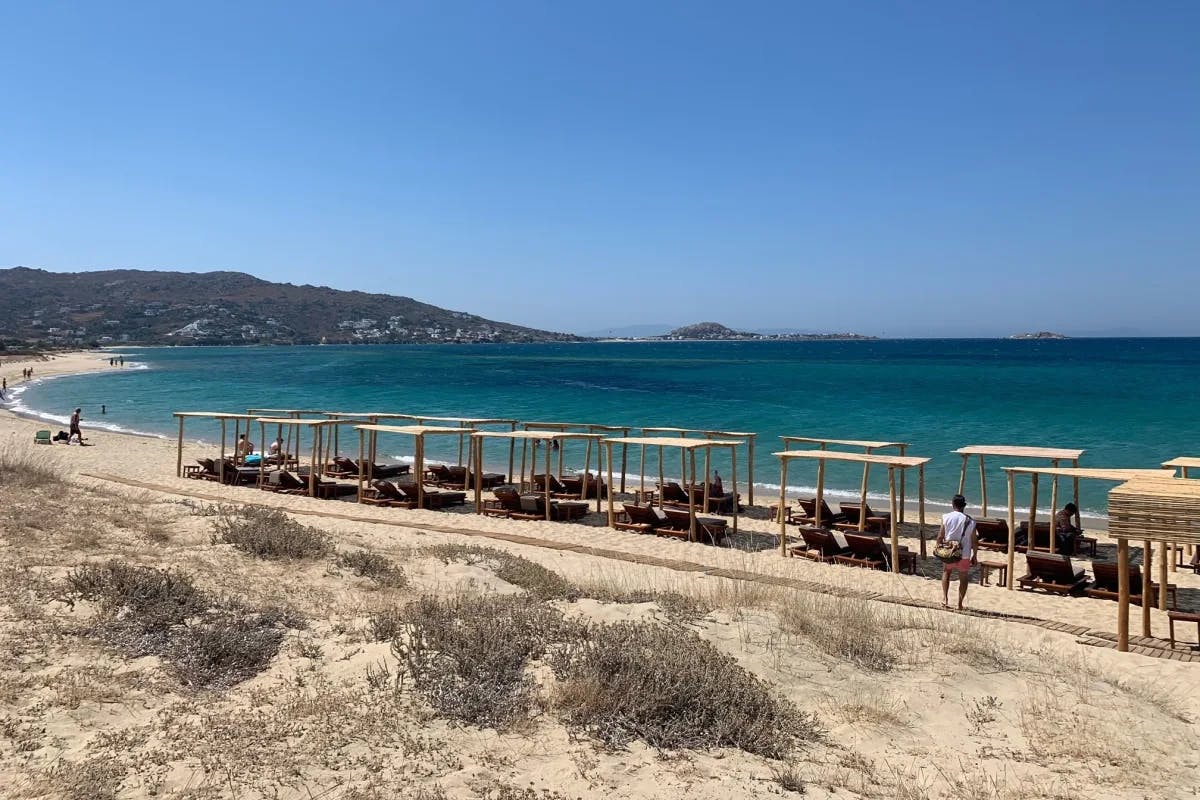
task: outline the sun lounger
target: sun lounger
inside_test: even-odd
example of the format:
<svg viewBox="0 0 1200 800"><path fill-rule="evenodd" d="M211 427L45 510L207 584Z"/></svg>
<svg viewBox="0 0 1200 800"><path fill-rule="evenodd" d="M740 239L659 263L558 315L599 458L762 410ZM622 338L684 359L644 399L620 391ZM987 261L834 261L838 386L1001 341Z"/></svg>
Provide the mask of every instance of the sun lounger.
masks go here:
<svg viewBox="0 0 1200 800"><path fill-rule="evenodd" d="M891 570L891 545L880 536L858 534L848 532L843 535L851 553L836 555L833 559L836 563L873 569ZM910 552L906 546L900 546L899 551L901 569L906 570L911 574L915 574L916 564L916 554Z"/></svg>
<svg viewBox="0 0 1200 800"><path fill-rule="evenodd" d="M659 528L667 524L668 518L663 510L651 505L641 505L630 503L625 503L620 517L614 524L615 529L645 533L653 533Z"/></svg>
<svg viewBox="0 0 1200 800"><path fill-rule="evenodd" d="M430 510L438 510L453 505L464 505L466 500L466 493L461 491L440 491L427 489L422 492L423 502L423 507ZM393 484L405 500L417 503L419 499L416 484L409 482L397 482Z"/></svg>
<svg viewBox="0 0 1200 800"><path fill-rule="evenodd" d="M544 493L548 482L552 499L559 499L580 500L582 495L578 492L571 492L554 474L534 474L532 478L535 492Z"/></svg>
<svg viewBox="0 0 1200 800"><path fill-rule="evenodd" d="M1033 552L1028 552L1026 556L1029 573L1017 580L1023 588L1034 590L1041 589L1049 592L1066 595L1083 591L1087 586L1088 580L1084 571L1075 569L1069 556L1064 555Z"/></svg>
<svg viewBox="0 0 1200 800"><path fill-rule="evenodd" d="M727 533L728 524L724 519L695 515L696 529L696 540L701 543L719 545L724 541ZM667 518L666 524L657 528L655 532L684 538L688 538L690 521L688 510L666 507L661 509Z"/></svg>
<svg viewBox="0 0 1200 800"><path fill-rule="evenodd" d="M839 534L813 527L800 528L800 534L804 542L804 547L799 547L789 550L789 554L805 557L819 562L830 561L839 556L849 555L851 552L848 545L838 538Z"/></svg>
<svg viewBox="0 0 1200 800"><path fill-rule="evenodd" d="M485 515L509 518L514 514L522 513L520 505L520 493L513 487L496 487L493 491L494 499L484 501L482 510Z"/></svg>
<svg viewBox="0 0 1200 800"><path fill-rule="evenodd" d="M383 479L376 479L371 482L372 489L364 493L361 502L372 505L412 509L416 507L416 502L408 499L397 489L395 484Z"/></svg>
<svg viewBox="0 0 1200 800"><path fill-rule="evenodd" d="M482 489L489 490L505 483L507 475L499 473L485 472L480 475L480 484ZM471 472L466 473L467 487L473 489L476 484L475 474Z"/></svg>
<svg viewBox="0 0 1200 800"><path fill-rule="evenodd" d="M569 521L579 519L587 515L588 511L588 505L585 501L569 500L561 500L552 498L550 502L550 521ZM546 502L544 494L523 494L520 498L522 513L529 515L533 519L546 519Z"/></svg>
<svg viewBox="0 0 1200 800"><path fill-rule="evenodd" d="M860 512L865 511L865 529L882 533L889 530L891 518L890 512L874 512L867 503L861 509L859 503L841 502L839 507L846 520L840 524L857 529L860 521Z"/></svg>
<svg viewBox="0 0 1200 800"><path fill-rule="evenodd" d="M36 431L35 436L35 444L41 444L50 445L52 444L51 431L46 429Z"/></svg>
<svg viewBox="0 0 1200 800"><path fill-rule="evenodd" d="M1008 546L1009 530L1006 520L994 518L975 518L979 548L983 550L1007 552ZM1027 548L1023 545L1017 545L1015 552L1025 552Z"/></svg>
<svg viewBox="0 0 1200 800"><path fill-rule="evenodd" d="M1119 570L1117 564L1110 562L1092 562L1092 568L1094 579L1094 585L1086 589L1086 594L1090 597L1115 600L1119 600ZM1140 605L1142 600L1143 575L1140 566L1131 565L1128 570L1130 598L1131 603ZM1167 593L1169 608L1173 610L1177 608L1177 585L1168 584ZM1160 584L1151 581L1151 594L1149 601L1152 606L1157 604L1157 598Z"/></svg>
<svg viewBox="0 0 1200 800"><path fill-rule="evenodd" d="M589 473L586 480L586 484L583 476L563 476L561 483L566 493L577 495L582 499L595 498L599 490L601 500L608 497L608 488L606 483Z"/></svg>
<svg viewBox="0 0 1200 800"><path fill-rule="evenodd" d="M704 486L696 486L690 487L693 503L695 507L708 513L725 514L733 514L736 506L741 510L740 495L726 494L723 491L718 495L710 484L707 509L704 505Z"/></svg>
<svg viewBox="0 0 1200 800"><path fill-rule="evenodd" d="M679 483L672 481L667 481L659 485L660 496L663 504L686 508L689 506L690 500L688 494Z"/></svg>
<svg viewBox="0 0 1200 800"><path fill-rule="evenodd" d="M311 493L308 477L304 475L297 476L286 470L275 470L267 475L266 481L261 485L262 489L278 493L302 496L307 496ZM357 486L318 479L315 486L315 497L322 499L331 499L341 495L346 495L357 492Z"/></svg>
<svg viewBox="0 0 1200 800"><path fill-rule="evenodd" d="M821 504L821 524L827 526L846 521L847 517L844 513L835 514L830 508L823 498ZM802 524L815 524L816 512L816 501L813 497L812 499L799 499L797 502L803 511L805 516Z"/></svg>

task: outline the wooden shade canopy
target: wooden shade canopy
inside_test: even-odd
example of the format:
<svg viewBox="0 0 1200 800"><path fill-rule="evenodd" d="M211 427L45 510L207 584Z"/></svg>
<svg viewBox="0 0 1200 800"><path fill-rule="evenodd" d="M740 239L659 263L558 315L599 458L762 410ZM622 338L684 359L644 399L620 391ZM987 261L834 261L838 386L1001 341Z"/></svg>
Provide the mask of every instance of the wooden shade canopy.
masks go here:
<svg viewBox="0 0 1200 800"><path fill-rule="evenodd" d="M1009 538L1007 552L1008 571L1007 576L1008 589L1013 590L1015 585L1015 575L1014 571L1016 526L1015 493L1015 475L1030 474L1031 486L1031 499L1028 520L1028 534L1030 543L1034 542L1038 492L1038 478L1042 475L1053 477L1051 495L1049 551L1052 555L1055 551L1054 518L1057 510L1059 478L1072 478L1075 488L1076 526L1081 528L1078 507L1078 486L1081 479L1122 482L1133 478L1163 476L1162 470L1110 468L1069 468L1034 466L1004 467L1007 474L1008 492L1008 509L1007 524Z"/></svg>
<svg viewBox="0 0 1200 800"><path fill-rule="evenodd" d="M483 510L482 489L483 463L483 445L487 439L508 440L513 447L519 441L522 446L519 486L520 491L525 489L525 470L527 462L530 468L529 485L533 486L533 475L537 468L536 462L529 457L529 444L542 445L544 460L544 473L547 477L543 484L546 520L552 519L551 484L548 478L551 473L551 442L561 443L566 441L577 440L585 441L587 445L583 474L585 488L590 473L591 455L594 445L597 453L597 481L602 467L600 442L602 438L599 434L560 431L515 430L511 431L476 431L471 434L473 442L476 512L481 514ZM596 493L596 512L601 510L601 493L598 489ZM611 477L609 493L611 498Z"/></svg>
<svg viewBox="0 0 1200 800"><path fill-rule="evenodd" d="M785 451L791 451L793 444L817 445L819 450L827 450L829 446L840 447L850 447L863 450L866 455L882 449L897 448L899 456L905 456L909 443L878 441L838 439L800 436L781 436ZM904 522L906 494L906 470L902 470L900 476L899 521ZM861 485L861 504L866 505L869 475L871 463L864 463ZM865 515L860 515L859 530L865 530ZM779 507L780 520L786 516L782 502Z"/></svg>
<svg viewBox="0 0 1200 800"><path fill-rule="evenodd" d="M969 459L973 455L978 457L981 494L980 498L981 516L988 516L988 502L985 460L987 456L1041 460L1049 460L1052 467L1058 467L1062 461L1069 461L1072 467L1078 467L1078 460L1085 451L1081 449L1074 449L1001 445L970 445L953 451L962 456L962 464L958 489L958 494L964 494ZM1079 506L1079 482L1075 479L1073 496L1075 505ZM1054 492L1057 497L1058 477L1054 481Z"/></svg>
<svg viewBox="0 0 1200 800"><path fill-rule="evenodd" d="M1200 458L1196 457L1178 457L1161 463L1164 469L1171 470L1174 475L1177 471L1184 478L1190 478L1190 470L1200 468Z"/></svg>
<svg viewBox="0 0 1200 800"><path fill-rule="evenodd" d="M359 433L358 484L357 501L362 502L364 491L364 483L368 483L372 480L375 460L374 455L377 451L377 439L379 433L399 434L414 437L414 459L413 470L419 508L424 508L424 467L425 437L431 435L461 435L463 429L456 427L413 425L359 424L354 427Z"/></svg>
<svg viewBox="0 0 1200 800"><path fill-rule="evenodd" d="M1118 540L1118 650L1129 651L1129 539L1141 540L1148 558L1154 541L1160 544L1159 587L1159 610L1165 610L1167 578L1164 569L1163 551L1170 542L1182 542L1195 546L1200 543L1200 482L1182 478L1164 477L1162 471L1157 471L1158 477L1136 477L1112 489L1108 497L1109 535ZM1142 570L1143 580L1142 601L1143 635L1150 636L1149 583L1150 568L1148 562Z"/></svg>
<svg viewBox="0 0 1200 800"><path fill-rule="evenodd" d="M172 413L178 420L177 459L177 477L183 477L183 448L185 419L207 419L219 421L221 430L220 451L220 457L217 466L218 473L220 480L224 481L224 471L228 422L232 420L234 424L233 440L235 447L239 436L244 432L248 434L251 426L251 422L255 417L248 414L217 412L186 411ZM235 464L238 457L235 449Z"/></svg>
<svg viewBox="0 0 1200 800"><path fill-rule="evenodd" d="M329 417L346 416L357 417L372 424L377 424L384 420L407 421L417 425L439 427L456 427L459 438L457 465L462 467L470 458L467 452L468 438L473 431L485 426L501 426L504 430L515 431L519 422L506 418L486 418L422 415L406 413L376 411L359 414L348 414L344 412L326 412ZM513 473L514 453L510 446L509 461L509 474ZM368 458L374 463L376 454L372 449Z"/></svg>
<svg viewBox="0 0 1200 800"><path fill-rule="evenodd" d="M744 444L747 448L747 501L749 505L754 505L754 457L757 434L752 432L744 432L664 427L642 427L641 438L654 438L664 434L669 438L686 438L690 435L702 436L709 440L716 438L731 441L737 440L739 446ZM641 450L641 472L642 478L641 489L644 490L645 462L645 446ZM709 474L706 467L705 482L707 483ZM681 473L681 479L685 478Z"/></svg>
<svg viewBox="0 0 1200 800"><path fill-rule="evenodd" d="M308 478L309 496L315 497L318 484L326 462L326 449L330 443L328 432L331 428L336 428L338 422L325 419L308 419L289 417L260 417L256 420L260 425L260 429L265 439L267 427L276 427L287 431L287 441L292 441L292 435L295 434L295 440L298 446L304 431L309 431L311 438L310 461ZM265 459L260 462L260 474L265 466ZM297 463L299 463L299 453L297 452Z"/></svg>
<svg viewBox="0 0 1200 800"><path fill-rule="evenodd" d="M712 448L728 449L731 457L731 469L733 505L733 533L738 533L737 470L737 448L746 443L738 440L692 439L681 436L673 437L643 436L604 439L603 444L606 448L609 485L612 486L612 450L615 445L633 445L642 447L644 461L645 447L657 448L659 452L660 486L663 480L662 454L665 448L678 448L681 453L681 466L690 465L690 473L686 468L680 478L692 486L697 485L696 450L705 450L705 475L702 501L704 510L708 508L710 499L708 475ZM696 511L695 492L688 490L689 541L696 541ZM610 490L608 501L608 527L615 527L615 510L613 494ZM683 430L679 429L654 429L659 430ZM661 507L661 493L658 501Z"/></svg>
<svg viewBox="0 0 1200 800"><path fill-rule="evenodd" d="M590 423L552 422L535 421L521 423L524 430L543 430L572 431L610 435L628 436L633 427L627 426L618 426ZM622 446L619 492L626 492L627 447ZM560 448L559 455L558 474L561 479L564 454Z"/></svg>
<svg viewBox="0 0 1200 800"><path fill-rule="evenodd" d="M796 460L816 460L818 464L816 495L816 525L820 526L820 515L824 497L825 462L830 460L844 462L882 465L888 468L890 527L893 571L899 572L900 566L898 531L899 517L896 472L917 467L919 476L919 493L918 520L921 556L925 558L925 538L924 534L925 512L924 466L931 459L922 457L841 452L826 450L787 450L773 454L781 461L780 492L780 507L786 506L786 489L789 462ZM779 519L781 554L787 556L786 525L782 514ZM860 512L860 521L866 516L864 507Z"/></svg>

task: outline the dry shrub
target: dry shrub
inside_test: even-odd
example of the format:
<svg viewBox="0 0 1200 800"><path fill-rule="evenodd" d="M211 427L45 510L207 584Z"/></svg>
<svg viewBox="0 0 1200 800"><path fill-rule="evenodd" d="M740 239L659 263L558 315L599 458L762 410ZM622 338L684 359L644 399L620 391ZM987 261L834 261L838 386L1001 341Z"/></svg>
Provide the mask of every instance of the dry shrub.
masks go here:
<svg viewBox="0 0 1200 800"><path fill-rule="evenodd" d="M404 630L405 619L403 610L393 607L376 612L369 618L370 632L371 639L375 641L387 641L397 638Z"/></svg>
<svg viewBox="0 0 1200 800"><path fill-rule="evenodd" d="M350 569L355 575L372 579L381 586L392 588L403 588L407 583L407 577L402 568L383 555L363 550L348 552L343 552L338 555L336 562L339 567Z"/></svg>
<svg viewBox="0 0 1200 800"><path fill-rule="evenodd" d="M635 604L652 602L658 604L671 621L682 623L696 622L712 610L711 606L699 598L672 591L661 591L649 589L620 589L600 584L591 584L578 587L579 596L607 603Z"/></svg>
<svg viewBox="0 0 1200 800"><path fill-rule="evenodd" d="M25 489L54 489L61 486L64 482L62 478L62 467L55 455L38 453L16 448L10 446L0 451L0 485Z"/></svg>
<svg viewBox="0 0 1200 800"><path fill-rule="evenodd" d="M267 559L314 559L326 556L333 551L332 538L327 534L310 526L299 523L280 510L247 506L235 509L222 509L214 521L214 532L211 538L214 544L224 542L256 557Z"/></svg>
<svg viewBox="0 0 1200 800"><path fill-rule="evenodd" d="M865 669L876 671L889 671L897 662L898 654L894 639L895 626L867 601L862 599L800 592L783 595L778 611L781 626L787 631L803 637L826 654L849 661Z"/></svg>
<svg viewBox="0 0 1200 800"><path fill-rule="evenodd" d="M444 544L425 549L425 553L446 563L455 562L481 566L492 572L501 580L524 589L529 595L540 600L563 599L573 600L579 596L578 589L562 576L533 561L503 550L473 545Z"/></svg>
<svg viewBox="0 0 1200 800"><path fill-rule="evenodd" d="M506 728L530 716L535 704L535 685L525 670L531 659L541 656L548 642L560 636L566 624L557 610L522 595L442 599L426 596L407 605L403 612L405 636L393 640L392 649L417 692L433 707L448 717L482 727Z"/></svg>
<svg viewBox="0 0 1200 800"><path fill-rule="evenodd" d="M638 738L657 748L707 748L732 747L777 760L821 736L815 717L772 693L768 685L694 633L677 627L627 623L576 628L576 635L550 658L560 684L555 703L567 725L582 729L609 746L620 746Z"/></svg>
<svg viewBox="0 0 1200 800"><path fill-rule="evenodd" d="M99 616L85 632L135 657L154 655L162 657L182 683L203 688L226 688L264 670L278 651L286 628L299 626L301 622L287 612L276 609L257 611L233 600L219 600L198 589L186 575L172 570L160 570L112 561L105 564L89 564L76 568L67 576L66 597L98 602Z"/></svg>

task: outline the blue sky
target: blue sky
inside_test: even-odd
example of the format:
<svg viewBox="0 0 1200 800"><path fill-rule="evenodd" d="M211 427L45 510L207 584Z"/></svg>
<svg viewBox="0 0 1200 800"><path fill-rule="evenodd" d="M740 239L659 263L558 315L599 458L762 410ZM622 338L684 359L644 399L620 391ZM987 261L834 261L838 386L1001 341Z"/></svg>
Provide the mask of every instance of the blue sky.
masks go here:
<svg viewBox="0 0 1200 800"><path fill-rule="evenodd" d="M573 332L714 319L736 327L855 331L889 335L1000 335L1027 329L1200 335L1200 47L1200 2L1056 2L600 3L0 3L0 263L69 271L120 267L244 271L267 279L392 293L508 321Z"/></svg>

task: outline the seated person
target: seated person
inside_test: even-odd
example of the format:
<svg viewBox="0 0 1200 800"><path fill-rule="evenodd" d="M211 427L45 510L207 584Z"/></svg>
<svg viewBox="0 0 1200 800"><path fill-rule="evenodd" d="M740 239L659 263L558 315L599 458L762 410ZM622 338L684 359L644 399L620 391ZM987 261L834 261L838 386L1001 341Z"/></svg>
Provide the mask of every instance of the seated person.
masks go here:
<svg viewBox="0 0 1200 800"><path fill-rule="evenodd" d="M248 440L246 434L241 434L237 443L235 453L240 457L244 457L253 453L254 453L254 446L252 442Z"/></svg>
<svg viewBox="0 0 1200 800"><path fill-rule="evenodd" d="M1078 512L1077 506L1073 503L1067 503L1055 516L1056 551L1068 555L1074 555L1077 538L1082 535L1082 531L1074 522Z"/></svg>

